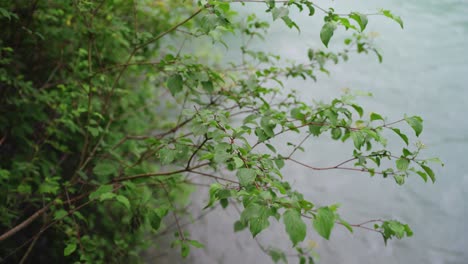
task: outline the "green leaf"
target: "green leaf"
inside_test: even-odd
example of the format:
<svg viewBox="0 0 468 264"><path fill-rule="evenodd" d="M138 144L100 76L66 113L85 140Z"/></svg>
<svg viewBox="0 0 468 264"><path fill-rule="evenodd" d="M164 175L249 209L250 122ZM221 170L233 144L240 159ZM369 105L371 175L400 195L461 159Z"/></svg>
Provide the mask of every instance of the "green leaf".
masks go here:
<svg viewBox="0 0 468 264"><path fill-rule="evenodd" d="M405 182L405 175L403 174L397 174L393 176L395 181L398 185L403 185Z"/></svg>
<svg viewBox="0 0 468 264"><path fill-rule="evenodd" d="M264 211L268 210L266 208L262 208L262 212L260 217L251 219L249 222L249 228L253 237L255 237L262 231L267 228L268 228L269 224L268 218L269 216L267 212Z"/></svg>
<svg viewBox="0 0 468 264"><path fill-rule="evenodd" d="M57 211L54 214L54 219L56 220L60 220L69 214L68 213L66 210L61 209Z"/></svg>
<svg viewBox="0 0 468 264"><path fill-rule="evenodd" d="M307 1L306 3L307 7L309 10L309 14L307 15L312 16L315 14L315 9L313 5L311 5L313 4Z"/></svg>
<svg viewBox="0 0 468 264"><path fill-rule="evenodd" d="M310 60L312 61L314 57L315 53L314 54L314 50L310 49L308 49L308 51L307 55L309 59ZM293 110L292 108L291 115L296 118L296 115L292 113L293 111L297 109L298 111L296 112L300 112L300 109L298 108L294 108ZM300 115L304 116L303 114Z"/></svg>
<svg viewBox="0 0 468 264"><path fill-rule="evenodd" d="M223 187L219 183L215 183L210 186L209 195L210 196L208 204L202 209L205 209L212 206L217 199L217 194Z"/></svg>
<svg viewBox="0 0 468 264"><path fill-rule="evenodd" d="M115 175L118 171L118 166L116 163L112 162L103 161L99 163L93 168L93 173L99 176L106 176Z"/></svg>
<svg viewBox="0 0 468 264"><path fill-rule="evenodd" d="M336 127L338 128L333 128L331 131L332 139L337 140L342 136L342 132L341 128Z"/></svg>
<svg viewBox="0 0 468 264"><path fill-rule="evenodd" d="M274 263L278 263L280 261L287 263L287 259L285 253L281 251L274 249L270 249L268 252L268 253L271 257Z"/></svg>
<svg viewBox="0 0 468 264"><path fill-rule="evenodd" d="M252 218L259 217L261 209L264 207L262 206L257 203L252 202L251 204L250 202L241 214L241 222L248 222L248 220Z"/></svg>
<svg viewBox="0 0 468 264"><path fill-rule="evenodd" d="M293 246L297 246L297 243L301 242L305 239L306 233L306 226L302 219L300 214L297 210L293 209L289 209L285 211L283 215L283 219L286 231L288 233L289 237L293 244Z"/></svg>
<svg viewBox="0 0 468 264"><path fill-rule="evenodd" d="M72 254L77 248L77 244L75 243L71 243L67 245L64 250L64 256L68 256Z"/></svg>
<svg viewBox="0 0 468 264"><path fill-rule="evenodd" d="M384 118L382 116L376 113L371 113L370 116L370 120L373 121L378 120L382 120L383 122Z"/></svg>
<svg viewBox="0 0 468 264"><path fill-rule="evenodd" d="M236 221L234 224L234 232L238 232L246 228L248 226L244 225L241 221Z"/></svg>
<svg viewBox="0 0 468 264"><path fill-rule="evenodd" d="M307 260L305 256L300 256L299 263L300 264L306 264L306 263Z"/></svg>
<svg viewBox="0 0 468 264"><path fill-rule="evenodd" d="M396 161L396 166L398 170L402 171L406 171L408 168L410 161L406 158L401 158L397 160Z"/></svg>
<svg viewBox="0 0 468 264"><path fill-rule="evenodd" d="M260 124L264 132L268 137L269 138L273 137L275 135L274 130L275 126L276 126L272 121L271 119L267 117L263 117L261 120Z"/></svg>
<svg viewBox="0 0 468 264"><path fill-rule="evenodd" d="M229 204L229 203L228 199L220 199L220 203L223 209L225 209Z"/></svg>
<svg viewBox="0 0 468 264"><path fill-rule="evenodd" d="M401 18L401 17L395 15L390 12L392 11L386 10L382 10L379 12L385 16L395 21L399 24L402 29L404 28L403 22Z"/></svg>
<svg viewBox="0 0 468 264"><path fill-rule="evenodd" d="M413 234L412 230L410 228L407 224L403 224L397 221L393 220L388 220L390 221L385 221L380 228L383 232L383 234L384 242L387 243L387 240L393 238L391 237L395 237L399 239L403 238L405 235L408 237L412 236Z"/></svg>
<svg viewBox="0 0 468 264"><path fill-rule="evenodd" d="M420 175L421 178L426 182L427 182L427 176L429 176L425 173L421 171L417 171L417 174Z"/></svg>
<svg viewBox="0 0 468 264"><path fill-rule="evenodd" d="M285 16L281 17L281 18L286 25L290 28L291 28L295 27L300 33L300 29L296 23L292 20L291 19L289 16Z"/></svg>
<svg viewBox="0 0 468 264"><path fill-rule="evenodd" d="M269 226L269 222L268 220L269 214L270 216L268 207L255 203L250 203L241 214L241 218L240 220L243 224L248 222L250 231L253 236L254 237Z"/></svg>
<svg viewBox="0 0 468 264"><path fill-rule="evenodd" d="M435 181L435 175L431 168L425 165L421 164L420 165L427 174L431 179L434 184Z"/></svg>
<svg viewBox="0 0 468 264"><path fill-rule="evenodd" d="M113 190L113 186L111 185L101 185L97 190L93 192L89 195L89 199L94 199L100 197L102 194L112 192Z"/></svg>
<svg viewBox="0 0 468 264"><path fill-rule="evenodd" d="M273 20L275 20L279 18L282 18L288 15L289 13L289 9L285 7L281 7L277 8L276 7L271 11L272 13Z"/></svg>
<svg viewBox="0 0 468 264"><path fill-rule="evenodd" d="M100 128L93 127L89 126L86 127L88 131L89 131L92 136L92 137L96 137L98 136L100 132Z"/></svg>
<svg viewBox="0 0 468 264"><path fill-rule="evenodd" d="M324 111L324 114L328 119L331 125L336 125L338 120L338 114L335 110L329 109L328 109Z"/></svg>
<svg viewBox="0 0 468 264"><path fill-rule="evenodd" d="M182 243L181 246L181 255L184 259L185 258L189 255L190 251L190 246L188 244L184 243Z"/></svg>
<svg viewBox="0 0 468 264"><path fill-rule="evenodd" d="M357 22L361 29L361 32L364 31L367 25L368 21L368 19L366 15L355 12L354 12L350 14L349 17Z"/></svg>
<svg viewBox="0 0 468 264"><path fill-rule="evenodd" d="M153 211L149 214L149 221L151 226L154 230L158 230L160 227L162 219L157 212Z"/></svg>
<svg viewBox="0 0 468 264"><path fill-rule="evenodd" d="M177 154L177 150L166 148L162 148L159 152L159 157L163 165L170 164L175 158Z"/></svg>
<svg viewBox="0 0 468 264"><path fill-rule="evenodd" d="M341 17L334 21L339 21L342 26L345 26L343 27L347 30L350 29L350 28L355 30L358 31L358 30L355 26L350 23L349 19L348 19L344 17Z"/></svg>
<svg viewBox="0 0 468 264"><path fill-rule="evenodd" d="M252 124L257 125L256 121L255 121L258 117L258 115L256 114L252 114L250 115L245 118L244 117L243 124L250 124L248 123Z"/></svg>
<svg viewBox="0 0 468 264"><path fill-rule="evenodd" d="M377 48L372 48L372 52L373 50L374 52L378 58L379 63L382 63L383 59L383 58L380 52Z"/></svg>
<svg viewBox="0 0 468 264"><path fill-rule="evenodd" d="M214 156L213 161L217 163L223 163L232 156L230 152L231 145L227 143L223 142L218 144L217 144L214 149Z"/></svg>
<svg viewBox="0 0 468 264"><path fill-rule="evenodd" d="M259 141L262 142L269 139L270 138L262 128L258 127L256 127L255 131L255 135L257 135Z"/></svg>
<svg viewBox="0 0 468 264"><path fill-rule="evenodd" d="M204 245L198 241L194 240L187 240L190 244L191 245L197 248L204 248Z"/></svg>
<svg viewBox="0 0 468 264"><path fill-rule="evenodd" d="M321 126L312 124L308 126L309 130L310 133L315 136L319 136L321 133L321 128L324 126Z"/></svg>
<svg viewBox="0 0 468 264"><path fill-rule="evenodd" d="M363 134L359 131L352 131L351 133L351 137L353 141L354 145L356 149L360 149L363 145L365 141L365 138Z"/></svg>
<svg viewBox="0 0 468 264"><path fill-rule="evenodd" d="M362 117L364 112L362 107L355 104L350 105L354 108L359 115L361 117Z"/></svg>
<svg viewBox="0 0 468 264"><path fill-rule="evenodd" d="M322 207L318 209L318 210L314 220L313 221L313 225L315 230L323 237L328 240L330 237L330 235L335 223L335 215L333 211L330 208L326 207Z"/></svg>
<svg viewBox="0 0 468 264"><path fill-rule="evenodd" d="M47 177L40 185L38 190L40 194L41 193L46 193L57 194L60 188L60 186L56 178L49 178Z"/></svg>
<svg viewBox="0 0 468 264"><path fill-rule="evenodd" d="M281 159L275 159L274 161L276 165L278 168L278 169L282 169L283 168L285 164L284 159L280 158Z"/></svg>
<svg viewBox="0 0 468 264"><path fill-rule="evenodd" d="M265 144L272 152L276 153L276 150L273 145L269 144Z"/></svg>
<svg viewBox="0 0 468 264"><path fill-rule="evenodd" d="M88 219L83 216L79 211L75 211L74 213L73 211L73 215L77 217L79 219L88 224Z"/></svg>
<svg viewBox="0 0 468 264"><path fill-rule="evenodd" d="M214 91L213 83L210 81L204 81L206 82L201 82L202 86L204 90L210 93Z"/></svg>
<svg viewBox="0 0 468 264"><path fill-rule="evenodd" d="M430 158L425 160L428 162L432 162L440 164L442 166L444 166L444 163L438 158Z"/></svg>
<svg viewBox="0 0 468 264"><path fill-rule="evenodd" d="M0 8L0 17L4 17L8 18L9 21L10 19L10 12L9 12L5 9L4 8Z"/></svg>
<svg viewBox="0 0 468 264"><path fill-rule="evenodd" d="M407 149L405 148L404 147L402 151L405 158L406 157L413 155L414 154Z"/></svg>
<svg viewBox="0 0 468 264"><path fill-rule="evenodd" d="M233 160L235 164L236 168L239 168L243 166L244 164L244 162L238 157L233 157Z"/></svg>
<svg viewBox="0 0 468 264"><path fill-rule="evenodd" d="M118 195L115 197L117 201L124 205L127 209L131 209L130 202L127 197L126 197L122 195Z"/></svg>
<svg viewBox="0 0 468 264"><path fill-rule="evenodd" d="M0 18L3 17L7 18L10 21L12 17L18 19L18 18L17 14L14 13L7 10L8 9L0 8Z"/></svg>
<svg viewBox="0 0 468 264"><path fill-rule="evenodd" d="M344 226L348 229L349 232L353 233L353 229L351 225L346 221L339 216L337 216L338 221Z"/></svg>
<svg viewBox="0 0 468 264"><path fill-rule="evenodd" d="M111 192L107 192L109 193L104 193L99 196L99 200L102 201L111 199L117 196L117 195Z"/></svg>
<svg viewBox="0 0 468 264"><path fill-rule="evenodd" d="M405 121L410 125L415 132L416 136L419 136L421 133L423 129L422 121L423 123L423 121L421 117L417 116L414 116L410 117L405 117Z"/></svg>
<svg viewBox="0 0 468 264"><path fill-rule="evenodd" d="M0 180L8 180L10 176L10 172L8 170L0 169Z"/></svg>
<svg viewBox="0 0 468 264"><path fill-rule="evenodd" d="M328 47L328 44L333 35L336 28L336 24L332 22L326 22L323 26L320 33L320 38L323 44L327 47Z"/></svg>
<svg viewBox="0 0 468 264"><path fill-rule="evenodd" d="M175 75L171 75L167 80L166 84L168 88L173 96L182 91L183 87L183 79L181 75L179 74L173 74Z"/></svg>
<svg viewBox="0 0 468 264"><path fill-rule="evenodd" d="M256 172L254 169L246 168L240 168L237 173L237 176L241 185L244 186L246 186L252 184L255 180L256 176Z"/></svg>
<svg viewBox="0 0 468 264"><path fill-rule="evenodd" d="M395 128L391 128L391 130L393 130L406 144L407 146L409 143L408 137L405 134L401 133L401 131L399 129Z"/></svg>

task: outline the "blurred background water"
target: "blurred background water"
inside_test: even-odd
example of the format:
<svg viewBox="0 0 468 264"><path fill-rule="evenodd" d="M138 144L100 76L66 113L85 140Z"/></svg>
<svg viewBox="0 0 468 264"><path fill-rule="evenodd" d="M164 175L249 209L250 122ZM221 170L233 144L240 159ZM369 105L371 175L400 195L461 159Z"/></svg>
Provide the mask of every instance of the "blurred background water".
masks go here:
<svg viewBox="0 0 468 264"><path fill-rule="evenodd" d="M376 16L369 17L367 32L379 32L375 42L382 51L384 60L380 65L375 55L356 55L351 57L350 61L329 67L331 76L321 75L318 81L288 81L287 85L298 89L304 100L321 99L325 100L339 96L344 88L373 92L373 98L362 98L357 101L367 110L384 114L391 120L399 119L405 114L411 115L416 114L424 118L424 129L422 140L428 147L423 154L427 157L438 156L445 163L445 167L435 166L437 184L425 183L418 177L411 177L404 186L395 185L394 180L340 171L314 172L292 164L285 166L284 175L292 180L293 186L319 205L325 205L338 202L342 204L340 212L349 222L359 223L369 219L384 218L395 218L407 223L413 228L414 236L408 239L391 241L386 247L379 234L358 230L352 235L346 229L339 226L334 229L330 241L325 241L313 232L309 232L307 239L317 242L316 252L320 255L320 263L426 263L431 264L454 263L468 263L468 212L466 204L468 200L468 119L467 115L468 90L468 0L365 1L337 0L332 2L323 3L324 7L334 7L339 14L352 10L364 13L372 13L381 8L389 9L403 18L405 26L404 31L395 23L385 18ZM272 263L271 258L263 253L247 231L233 233L233 222L239 218L236 210L218 210L191 226L192 237L205 243L206 248L194 251L186 263ZM301 33L289 29L280 21L274 22L267 41L254 43L257 48L278 53L285 58L305 61L307 47L322 48L319 38L319 33L322 22L320 18L292 12L291 17L300 25ZM297 158L308 163L323 166L332 165L347 158L351 153L346 145L330 141L325 138L309 140L304 147L309 150ZM265 246L271 245L288 251L292 249L282 225L272 221L271 228L259 235L258 241ZM249 4L238 9L242 15L255 11L260 15L266 6L258 4ZM330 43L331 49L337 48L346 34L338 32Z"/></svg>

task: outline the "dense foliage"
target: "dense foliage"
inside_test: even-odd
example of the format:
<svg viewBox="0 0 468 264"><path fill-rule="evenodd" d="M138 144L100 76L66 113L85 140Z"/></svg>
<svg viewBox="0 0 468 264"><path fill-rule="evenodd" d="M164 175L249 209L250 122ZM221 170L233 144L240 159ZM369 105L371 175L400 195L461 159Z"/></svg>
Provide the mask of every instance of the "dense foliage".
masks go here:
<svg viewBox="0 0 468 264"><path fill-rule="evenodd" d="M409 226L396 220L375 220L352 225L339 216L337 205L317 206L291 187L281 170L288 161L315 170L351 170L391 178L401 185L408 176L419 175L425 181L435 179L427 160L418 157L424 145L409 142L415 137L406 135L401 127L408 124L418 137L422 131L422 119L417 116L406 116L400 120L389 121L378 113L365 113L350 92L329 102L305 102L295 93L283 86L283 81L292 78L316 79L319 72L327 73L326 64L346 61L350 53L375 53L382 58L365 33L368 16L360 13L336 14L333 9L324 9L307 0L274 1L231 1L211 0L189 1L128 1L124 0L14 1L0 0L0 261L15 263L135 263L141 261L140 253L153 247L152 236L165 232L172 221L177 231L171 246L179 248L183 257L193 249L204 246L180 224L192 193L203 187L190 174L210 179L208 208L220 204L222 208L239 203L240 215L234 227L236 231L248 228L254 237L268 227L271 221L282 221L301 262L313 262L309 249L300 245L308 232L305 221L311 221L316 233L328 240L336 223L348 229L364 228L381 234L385 240L413 235ZM321 32L316 32L325 46L332 45L332 37L337 27L344 27L349 34L343 51L337 53L312 48L304 52L307 63L284 63L278 55L251 49L248 43L265 35L270 25L253 14L237 14L232 7L242 5L263 5L275 21L283 21L292 31L300 28L288 15L292 7L311 17L320 12L325 15ZM349 159L330 167L316 167L296 157L304 142L320 136L353 143L354 149ZM182 51L185 45L195 39L205 39L216 45L230 46L226 34L242 37L239 60L231 63L220 63L209 56L200 56L192 46L193 52ZM285 142L288 152L279 151L277 137L298 132L304 139L298 142ZM276 261L287 261L283 251L263 248ZM403 27L401 19L386 9L375 13L394 20ZM387 149L387 138L392 141L392 146L403 145L401 152L393 153Z"/></svg>

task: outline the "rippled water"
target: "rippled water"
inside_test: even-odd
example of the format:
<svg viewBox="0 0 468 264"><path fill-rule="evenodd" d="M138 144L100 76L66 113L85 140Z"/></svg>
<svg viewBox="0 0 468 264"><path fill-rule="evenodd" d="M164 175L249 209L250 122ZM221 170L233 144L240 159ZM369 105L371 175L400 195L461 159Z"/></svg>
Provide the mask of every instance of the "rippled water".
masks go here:
<svg viewBox="0 0 468 264"><path fill-rule="evenodd" d="M415 234L412 238L392 241L386 247L378 234L357 230L352 234L339 227L334 230L330 241L325 241L312 232L306 238L317 242L321 263L468 263L468 209L468 120L467 114L468 94L468 0L370 1L339 1L331 2L338 12L355 10L372 12L380 8L390 9L404 19L405 29L401 30L397 24L380 17L370 17L368 31L380 32L376 42L383 52L384 61L381 65L373 55L355 56L347 63L331 67L331 77L322 76L317 83L294 81L287 84L299 89L306 100L331 98L340 95L342 88L348 87L353 90L372 91L374 98L358 100L367 110L383 113L391 119L396 119L406 113L423 115L425 128L422 140L428 147L425 153L426 157L439 156L445 163L445 167L435 169L438 176L436 184L425 183L419 178L413 177L403 186L398 186L390 179L370 178L366 175L340 172L313 172L290 164L284 174L292 178L294 187L318 204L342 203L340 211L350 222L356 223L375 218L395 218L410 224ZM232 224L239 217L234 210L216 212L192 226L192 236L206 243L206 249L195 252L189 263L270 263L271 259L262 253L247 231L232 233ZM302 29L301 35L289 30L280 23L275 23L268 41L256 44L266 50L273 50L283 56L303 61L308 47L321 47L319 40L320 19L294 14ZM311 164L331 165L349 156L349 150L346 146L325 140L312 140L305 146L310 152L298 158ZM273 245L283 249L290 249L290 244L285 237L282 225L273 223L272 228L260 235L258 240L265 245ZM331 48L338 46L342 37L339 33L331 42ZM258 12L264 10L263 6L258 6Z"/></svg>

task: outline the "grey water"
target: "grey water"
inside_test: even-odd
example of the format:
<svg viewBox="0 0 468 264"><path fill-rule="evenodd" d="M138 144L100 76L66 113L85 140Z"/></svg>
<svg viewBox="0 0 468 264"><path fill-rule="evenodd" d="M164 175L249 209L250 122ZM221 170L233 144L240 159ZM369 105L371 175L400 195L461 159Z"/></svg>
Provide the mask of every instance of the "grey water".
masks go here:
<svg viewBox="0 0 468 264"><path fill-rule="evenodd" d="M319 256L319 263L426 263L431 264L468 263L468 212L466 204L468 200L468 86L468 0L365 1L336 0L332 1L321 1L325 7L333 7L341 14L352 10L364 13L372 13L381 8L389 9L403 18L405 26L404 31L395 23L382 17L370 16L367 32L378 32L375 42L383 53L383 62L379 63L374 55L352 55L350 61L329 67L331 76L321 75L318 81L289 81L286 86L296 88L304 100L328 99L340 96L344 88L372 92L373 98L361 98L357 100L367 110L385 114L391 121L406 115L421 115L424 120L424 131L421 139L427 147L423 155L427 157L438 157L445 163L444 167L434 166L437 177L436 184L424 183L419 177L412 177L402 186L396 185L393 180L356 173L330 171L318 173L292 164L286 166L284 174L292 183L293 187L304 193L307 198L319 205L341 203L340 213L350 222L359 223L369 219L392 218L408 223L414 231L414 237L401 240L392 240L386 246L379 234L357 229L351 235L346 229L339 226L335 228L329 241L322 239L314 232L309 232L307 239ZM192 238L200 240L207 247L196 251L184 262L189 263L272 263L272 259L261 251L258 244L246 230L235 234L232 226L238 215L235 210L217 210L191 226ZM302 27L300 33L289 29L279 21L272 23L272 28L266 41L253 44L260 49L277 53L283 57L305 62L307 48L324 48L319 39L321 19L292 11L291 17ZM351 153L345 145L324 139L312 139L304 146L308 151L298 156L301 161L318 165L332 165L348 157ZM266 247L271 246L293 253L282 224L272 222L271 227L258 236L258 243ZM265 7L256 3L237 8L242 15L254 11L260 16ZM329 44L331 49L339 49L346 32L338 32ZM290 258L290 263L296 263L298 259Z"/></svg>

